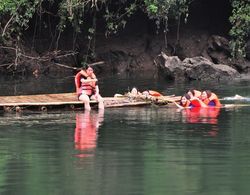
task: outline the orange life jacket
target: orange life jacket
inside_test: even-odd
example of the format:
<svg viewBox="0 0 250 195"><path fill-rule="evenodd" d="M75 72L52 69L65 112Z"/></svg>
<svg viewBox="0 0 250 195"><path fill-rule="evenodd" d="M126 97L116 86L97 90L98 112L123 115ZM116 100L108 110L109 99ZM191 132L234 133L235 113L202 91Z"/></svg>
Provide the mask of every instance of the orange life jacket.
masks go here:
<svg viewBox="0 0 250 195"><path fill-rule="evenodd" d="M210 97L203 100L204 103L209 106L221 107L221 104L216 94L212 93Z"/></svg>
<svg viewBox="0 0 250 195"><path fill-rule="evenodd" d="M190 103L192 107L201 107L201 106L200 102L196 99L192 100L191 99Z"/></svg>
<svg viewBox="0 0 250 195"><path fill-rule="evenodd" d="M81 94L83 90L85 91L87 95L91 95L95 93L95 89L96 83L95 81L87 83L81 82L81 79L85 79L89 78L91 79L95 79L96 77L94 73L90 76L83 70L79 72L78 72L75 77L75 80L76 92L78 96L81 95Z"/></svg>
<svg viewBox="0 0 250 195"><path fill-rule="evenodd" d="M147 93L148 93L148 95L156 97L163 96L162 94L156 91L152 90L145 90L147 91L143 91L142 94Z"/></svg>
<svg viewBox="0 0 250 195"><path fill-rule="evenodd" d="M162 94L156 91L152 90L148 90L149 94L149 95L157 97L162 96L164 96Z"/></svg>
<svg viewBox="0 0 250 195"><path fill-rule="evenodd" d="M94 82L89 82L87 83L81 82L81 86L82 90L92 90L94 93L95 87L96 83L95 85L96 82L92 81ZM87 77L87 79L91 78L89 79L95 79L91 77Z"/></svg>

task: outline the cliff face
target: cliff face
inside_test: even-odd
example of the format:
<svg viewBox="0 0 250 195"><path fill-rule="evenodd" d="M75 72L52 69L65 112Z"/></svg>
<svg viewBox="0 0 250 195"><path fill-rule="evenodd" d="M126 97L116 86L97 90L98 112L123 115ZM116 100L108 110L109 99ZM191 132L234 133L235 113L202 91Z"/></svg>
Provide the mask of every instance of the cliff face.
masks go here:
<svg viewBox="0 0 250 195"><path fill-rule="evenodd" d="M58 44L54 43L58 40L52 39L47 29L44 29L39 32L39 36L34 37L35 24L31 25L31 28L25 32L21 48L23 56L15 56L15 48L9 49L0 49L0 64L5 65L0 67L2 74L17 72L36 75L43 74L48 74L54 72L60 73L69 70L62 67L55 66L55 64L63 64L69 66L75 66L82 67L81 63L86 59L86 55L92 54L88 61L89 62L103 61L104 63L100 65L96 65L97 70L104 74L108 72L124 73L128 71L145 70L155 70L156 68L154 61L157 56L163 51L169 56L176 55L182 60L186 58L191 58L197 56L202 56L217 64L228 64L236 69L241 73L249 72L249 61L230 61L230 54L228 38L228 33L230 26L228 19L231 13L230 1L226 0L205 0L201 1L193 1L189 9L188 23L181 23L179 32L177 31L178 27L176 22L170 20L169 25L169 30L165 37L162 29L156 29L155 21L149 20L145 13L138 12L129 19L125 29L121 30L118 34L105 38L103 24L97 22L97 30L95 42L95 47L89 44L84 31L75 38L71 28L67 29L60 37ZM19 65L14 63L19 61ZM53 43L57 48L53 47Z"/></svg>

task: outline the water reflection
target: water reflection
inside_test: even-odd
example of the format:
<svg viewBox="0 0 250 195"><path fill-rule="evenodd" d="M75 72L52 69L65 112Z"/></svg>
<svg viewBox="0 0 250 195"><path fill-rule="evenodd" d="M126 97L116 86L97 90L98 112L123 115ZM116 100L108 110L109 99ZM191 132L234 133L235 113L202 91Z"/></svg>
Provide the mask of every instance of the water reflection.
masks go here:
<svg viewBox="0 0 250 195"><path fill-rule="evenodd" d="M209 124L211 125L211 129L208 131L208 135L211 136L217 136L219 128L218 127L218 117L220 113L220 108L211 107L207 108L195 107L196 108L187 109L183 109L181 110L182 118L184 123L189 123L196 124L200 123L205 124Z"/></svg>
<svg viewBox="0 0 250 195"><path fill-rule="evenodd" d="M76 125L74 137L75 149L81 152L76 156L81 158L84 157L93 156L94 151L96 147L96 143L98 135L98 129L102 123L104 119L104 112L105 111L101 110L97 112L92 111L92 112L86 110L82 113L77 113L76 116Z"/></svg>
<svg viewBox="0 0 250 195"><path fill-rule="evenodd" d="M196 123L213 124L218 124L218 117L220 112L220 108L216 108L212 107L213 108L206 108L196 107L194 108L188 109L184 109L180 112L182 112L182 115L185 120L185 122L190 123Z"/></svg>

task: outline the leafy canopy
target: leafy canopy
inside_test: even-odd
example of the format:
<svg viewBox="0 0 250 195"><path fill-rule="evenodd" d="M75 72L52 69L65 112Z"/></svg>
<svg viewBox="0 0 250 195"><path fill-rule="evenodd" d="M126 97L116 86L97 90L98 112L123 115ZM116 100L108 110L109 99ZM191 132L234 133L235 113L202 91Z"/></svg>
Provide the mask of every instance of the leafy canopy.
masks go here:
<svg viewBox="0 0 250 195"><path fill-rule="evenodd" d="M87 29L88 35L90 39L94 36L97 27L96 24L96 18L105 22L106 29L105 34L108 36L117 32L121 29L126 27L127 20L139 9L145 12L150 19L155 19L158 30L161 24L165 24L164 32L167 32L168 19L171 17L177 19L183 14L187 20L188 14L188 5L193 0L56 0L20 0L16 1L10 0L0 0L0 42L5 42L9 40L15 40L19 39L23 32L25 30L29 27L31 19L38 15L43 24L48 26L48 20L43 20L42 16L51 17L55 17L57 22L54 34L59 34L67 27L73 27L76 33L81 33L82 31ZM245 56L245 44L250 32L250 5L249 1L243 0L231 0L233 10L230 19L232 26L230 33L232 38L231 43L232 53L234 57ZM87 26L87 18L93 18L93 26Z"/></svg>
<svg viewBox="0 0 250 195"><path fill-rule="evenodd" d="M229 18L232 25L230 32L232 39L230 43L232 51L233 57L245 57L246 53L245 54L246 45L246 41L250 36L250 3L244 0L233 0L232 3L233 12L232 10L232 16Z"/></svg>

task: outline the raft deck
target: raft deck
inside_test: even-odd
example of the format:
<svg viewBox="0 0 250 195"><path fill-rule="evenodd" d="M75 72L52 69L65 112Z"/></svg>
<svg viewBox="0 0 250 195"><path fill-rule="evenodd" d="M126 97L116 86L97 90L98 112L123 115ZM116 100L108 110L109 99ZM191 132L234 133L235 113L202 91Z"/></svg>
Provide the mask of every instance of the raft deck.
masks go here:
<svg viewBox="0 0 250 195"><path fill-rule="evenodd" d="M47 109L60 108L67 108L73 110L79 108L83 108L84 106L83 102L79 101L77 97L76 93L61 93L59 94L51 94L31 95L9 96L0 96L0 109L6 111L13 111L11 110L17 111L27 109L34 109L42 111L46 111ZM104 102L105 108L120 107L151 105L153 100L146 99L132 98L129 97L124 96L120 97L104 97ZM181 100L179 96L164 96L154 101L153 103L159 104L167 104L173 101L177 101ZM93 105L97 104L97 102L93 100L89 102Z"/></svg>

